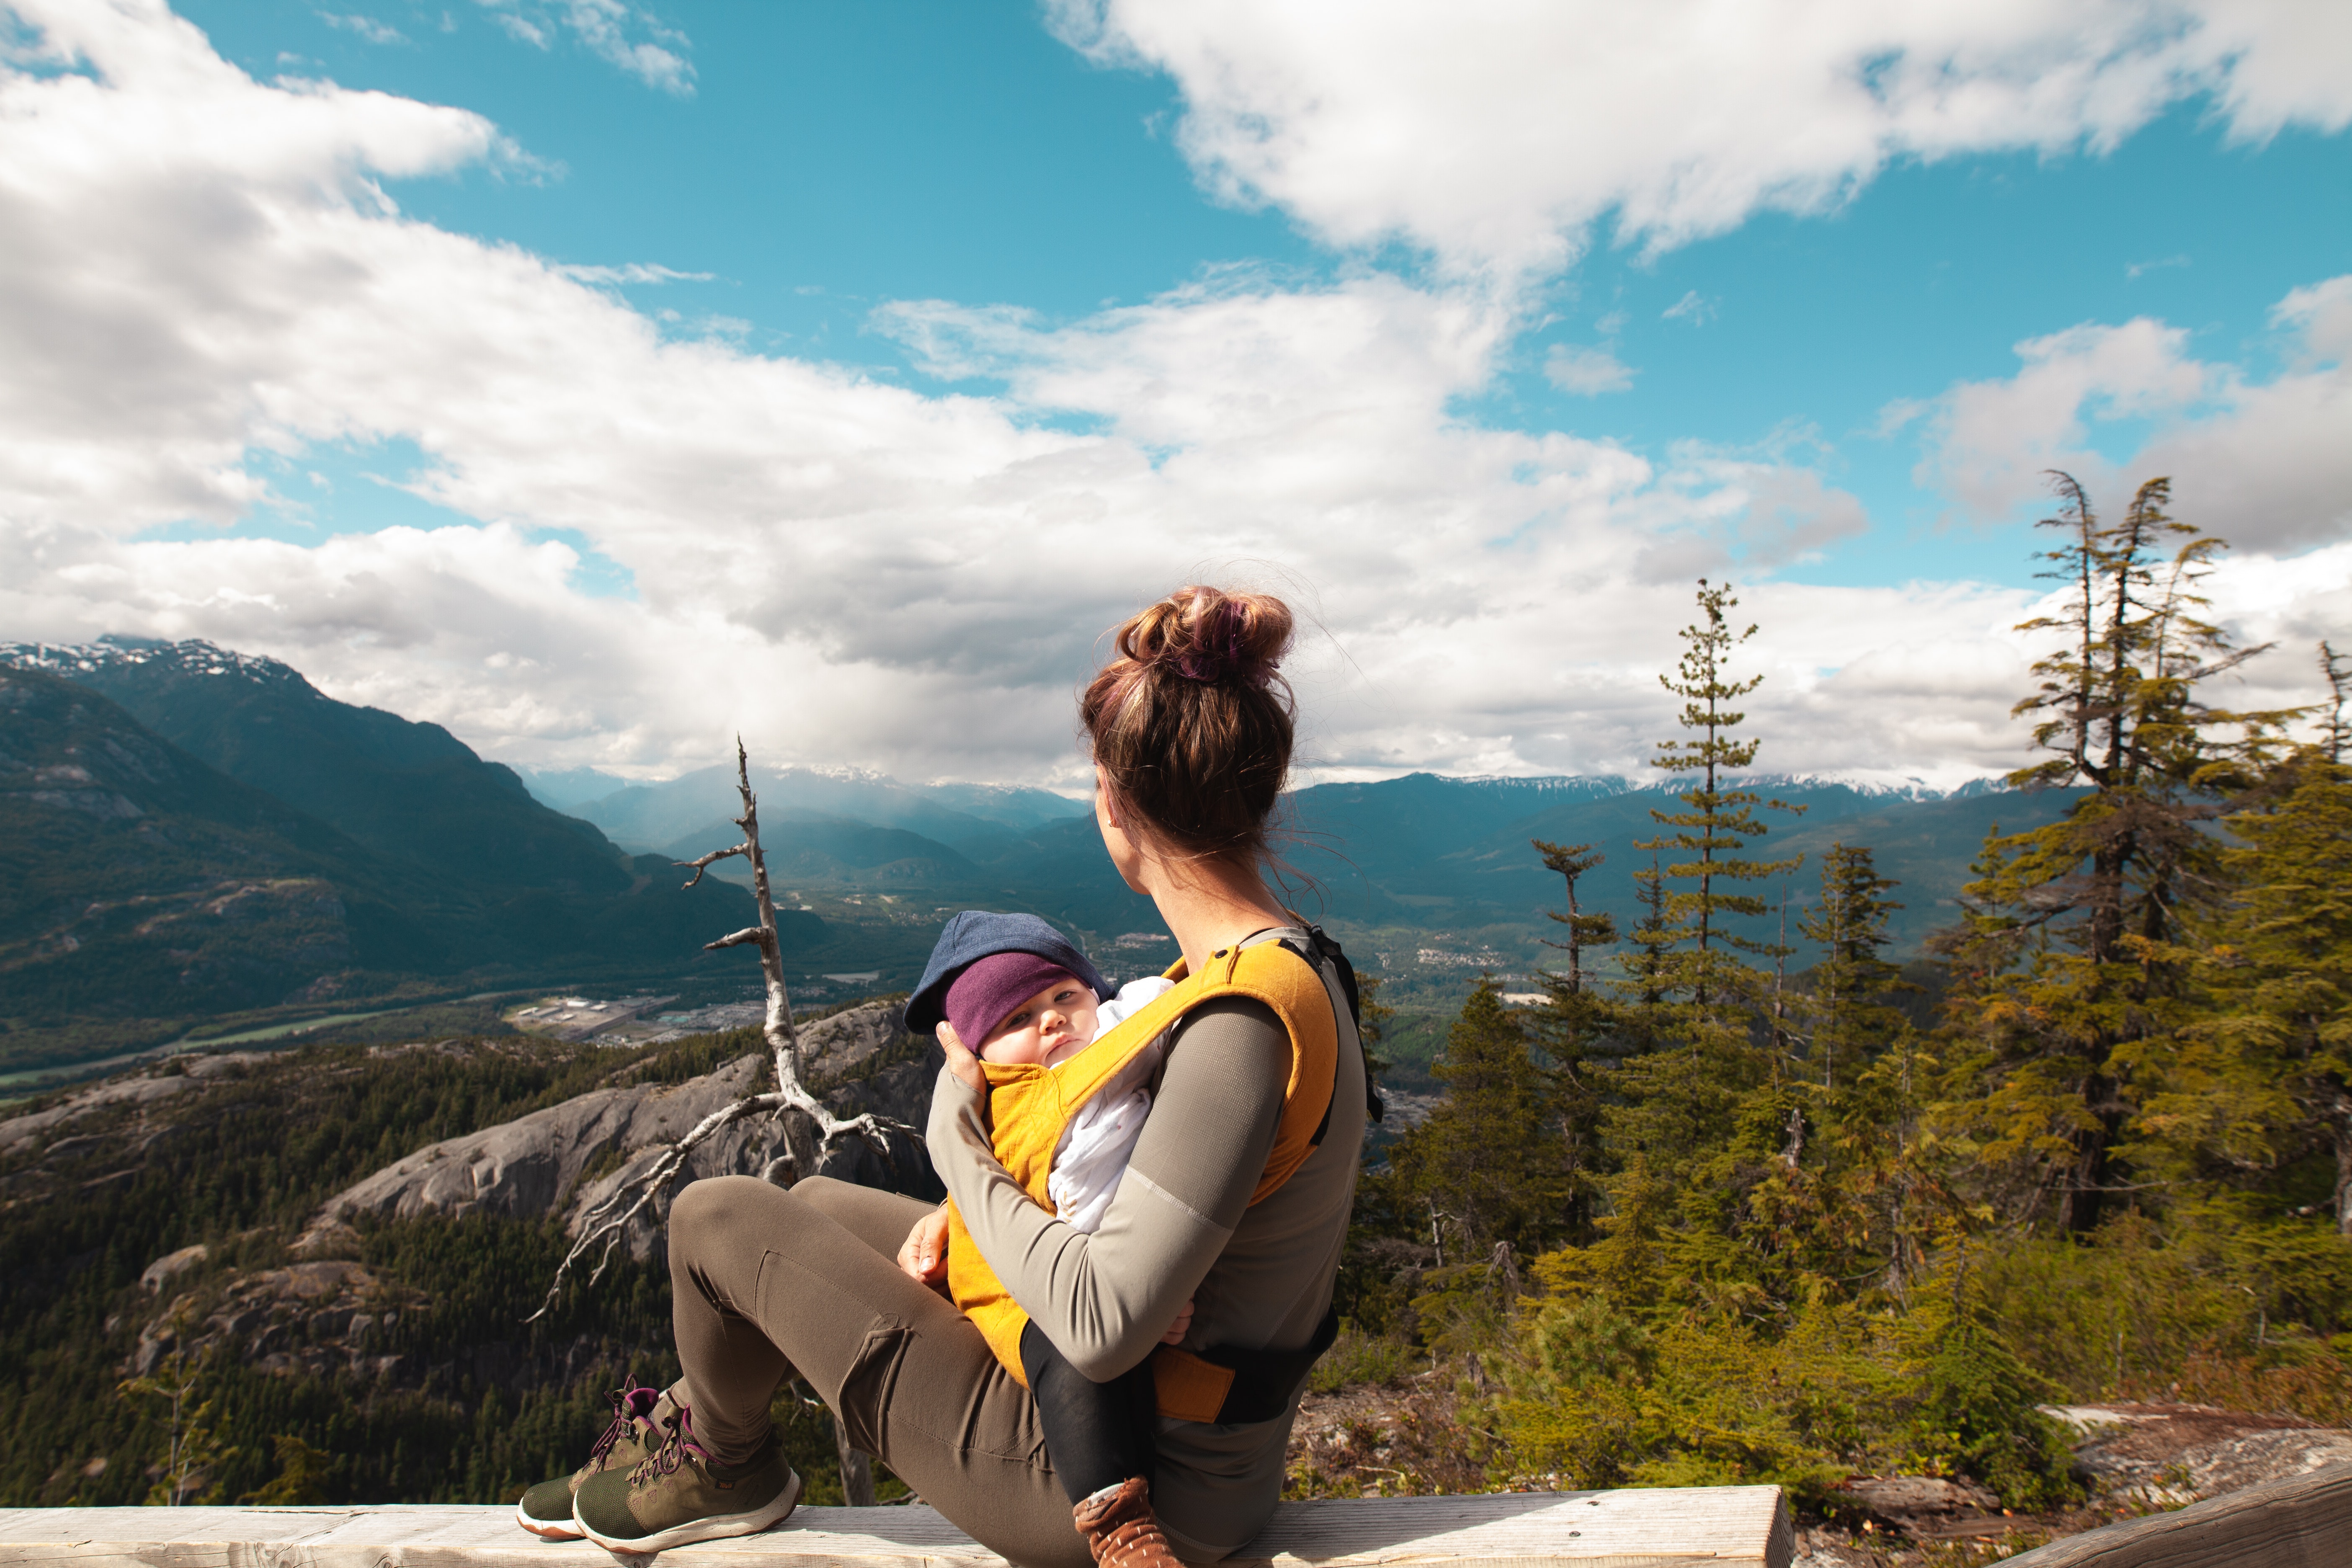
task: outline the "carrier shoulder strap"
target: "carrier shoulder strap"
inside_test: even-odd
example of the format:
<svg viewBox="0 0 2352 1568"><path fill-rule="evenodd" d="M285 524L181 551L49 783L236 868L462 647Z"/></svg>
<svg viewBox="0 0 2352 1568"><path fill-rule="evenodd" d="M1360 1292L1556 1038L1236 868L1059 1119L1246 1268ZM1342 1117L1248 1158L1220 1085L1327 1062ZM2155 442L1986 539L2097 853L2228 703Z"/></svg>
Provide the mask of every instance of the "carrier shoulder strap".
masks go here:
<svg viewBox="0 0 2352 1568"><path fill-rule="evenodd" d="M1385 1102L1378 1089L1361 1037L1361 1002L1356 973L1339 943L1318 925L1306 925L1309 939L1304 947L1286 937L1280 942L1319 973L1324 960L1329 962L1336 974L1339 990L1346 1002L1363 1065L1367 1118L1377 1124L1384 1120ZM1330 1108L1328 1104L1321 1122L1310 1142L1318 1147L1328 1128Z"/></svg>

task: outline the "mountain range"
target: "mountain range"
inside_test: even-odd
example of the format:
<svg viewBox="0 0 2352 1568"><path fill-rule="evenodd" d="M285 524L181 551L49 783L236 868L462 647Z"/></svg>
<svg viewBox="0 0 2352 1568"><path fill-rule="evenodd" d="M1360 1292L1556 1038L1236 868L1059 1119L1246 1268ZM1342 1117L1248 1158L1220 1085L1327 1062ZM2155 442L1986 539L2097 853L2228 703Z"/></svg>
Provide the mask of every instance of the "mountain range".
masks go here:
<svg viewBox="0 0 2352 1568"><path fill-rule="evenodd" d="M1607 857L1579 888L1585 907L1613 910L1630 926L1639 870L1651 858L1633 846L1663 831L1653 813L1682 809L1673 783L1597 778L1466 778L1415 773L1386 781L1315 784L1287 796L1276 844L1303 908L1339 931L1393 951L1383 966L1408 979L1421 950L1493 954L1499 968L1536 964L1564 890L1530 840L1597 844ZM1118 881L1100 850L1087 804L1041 792L903 784L882 775L781 768L755 774L774 867L807 886L895 892L905 901L1014 896L1094 937L1158 930L1155 912ZM2022 794L1981 783L1946 792L1819 778L1758 776L1741 782L1794 811L1759 810L1772 828L1757 851L1772 858L1802 858L1785 879L1792 939L1813 900L1820 852L1841 841L1872 847L1881 871L1904 885L1891 929L1896 952L1916 952L1929 931L1955 919L1954 900L1989 829L2034 826L2063 811L2071 793ZM631 786L570 807L621 844L685 859L733 841L736 829L718 815L734 791L724 770L709 769L659 784Z"/></svg>
<svg viewBox="0 0 2352 1568"><path fill-rule="evenodd" d="M686 892L672 864L736 840L731 769L711 767L651 784L583 770L534 774L483 759L441 727L327 698L289 666L207 645L110 638L85 646L0 644L0 1071L87 1061L184 1036L531 987L659 989L714 1001L743 995L757 979L744 953L703 954L701 943L751 918L739 861ZM1089 804L1042 790L964 784L908 784L871 772L766 766L753 771L796 995L820 1001L909 984L948 911L971 906L1030 910L1068 929L1115 973L1157 970L1174 955L1151 904L1124 887L1101 850ZM1579 886L1581 903L1633 921L1635 872L1674 788L1663 781L1442 777L1420 773L1382 782L1321 784L1286 797L1280 847L1301 909L1327 922L1401 1005L1440 1017L1482 970L1525 976L1554 956L1543 944L1563 890L1529 840L1596 844L1608 858ZM1801 813L1778 814L1762 850L1807 861L1784 879L1792 936L1809 903L1820 852L1839 840L1870 846L1899 888L1895 949L1906 953L1955 913L1952 901L1989 827L2030 827L2064 810L2065 792L1883 790L1833 779L1748 780Z"/></svg>
<svg viewBox="0 0 2352 1568"><path fill-rule="evenodd" d="M733 985L741 964L699 952L701 942L749 921L750 899L726 883L685 891L666 860L625 854L591 825L541 805L506 767L482 760L440 727L328 699L289 667L196 643L154 644L121 640L75 647L0 645L0 1068L47 1066L148 1046L224 1014L266 1020L493 988L566 984L588 971L621 983L669 984L724 973ZM821 921L796 913L793 935L821 935Z"/></svg>
<svg viewBox="0 0 2352 1568"><path fill-rule="evenodd" d="M877 772L752 766L752 780L762 805L762 818L791 816L806 820L847 819L917 834L960 850L995 853L1030 829L1091 814L1090 804L1034 788L955 784L907 784ZM719 765L690 772L657 784L631 784L615 780L613 788L593 794L574 794L589 778L608 778L586 769L549 775L517 769L526 787L544 803L593 822L618 843L648 851L728 830L740 810L733 767Z"/></svg>

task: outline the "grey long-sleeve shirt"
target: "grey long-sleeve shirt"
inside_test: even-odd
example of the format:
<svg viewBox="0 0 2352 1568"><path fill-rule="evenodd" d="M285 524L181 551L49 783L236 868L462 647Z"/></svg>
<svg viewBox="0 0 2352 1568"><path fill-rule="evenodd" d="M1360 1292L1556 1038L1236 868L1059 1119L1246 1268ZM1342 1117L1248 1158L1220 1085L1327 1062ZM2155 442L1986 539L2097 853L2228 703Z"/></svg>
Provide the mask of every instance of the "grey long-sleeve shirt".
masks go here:
<svg viewBox="0 0 2352 1568"><path fill-rule="evenodd" d="M1290 1062L1290 1044L1271 1010L1246 998L1213 998L1178 1021L1156 1086L1152 1111L1101 1228L1087 1237L1030 1200L993 1158L984 1096L942 1071L934 1097L928 1138L935 1164L982 1255L1016 1300L1070 1362L1091 1378L1108 1379L1143 1359L1188 1299L1196 1307L1185 1347L1292 1348L1307 1342L1327 1307L1343 1245L1364 1129L1362 1053L1332 974L1324 973L1340 1037L1330 1121L1322 1142L1285 1184L1255 1207L1248 1204L1272 1145ZM1243 1544L1264 1523L1278 1496L1292 1410L1269 1422L1225 1426L1162 1420L1154 1500L1180 1555L1214 1559ZM1290 928L1260 934L1255 942L1306 935Z"/></svg>

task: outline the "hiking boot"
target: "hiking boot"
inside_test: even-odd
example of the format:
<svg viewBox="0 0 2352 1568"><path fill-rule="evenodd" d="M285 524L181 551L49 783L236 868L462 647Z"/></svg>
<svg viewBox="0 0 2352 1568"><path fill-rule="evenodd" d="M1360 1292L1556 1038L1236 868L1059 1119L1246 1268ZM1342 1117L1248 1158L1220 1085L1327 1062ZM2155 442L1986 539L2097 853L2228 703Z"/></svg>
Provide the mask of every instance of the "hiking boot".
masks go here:
<svg viewBox="0 0 2352 1568"><path fill-rule="evenodd" d="M1141 1477L1135 1477L1091 1494L1074 1507L1074 1521L1098 1568L1182 1568L1167 1541L1150 1502L1148 1484Z"/></svg>
<svg viewBox="0 0 2352 1568"><path fill-rule="evenodd" d="M667 1419L661 1444L629 1471L608 1468L587 1479L573 1500L575 1527L590 1540L614 1552L651 1552L689 1542L753 1533L769 1528L791 1514L802 1491L802 1479L784 1459L772 1431L759 1451L740 1466L719 1465L692 1438L688 1415L682 1412Z"/></svg>
<svg viewBox="0 0 2352 1568"><path fill-rule="evenodd" d="M632 1377L626 1386L607 1394L614 1412L612 1420L592 1447L586 1463L568 1476L551 1479L530 1488L517 1506L517 1522L526 1531L548 1540L577 1540L582 1534L573 1521L573 1498L583 1482L607 1467L625 1472L640 1462L657 1442L662 1423L674 1403L663 1390L639 1385Z"/></svg>

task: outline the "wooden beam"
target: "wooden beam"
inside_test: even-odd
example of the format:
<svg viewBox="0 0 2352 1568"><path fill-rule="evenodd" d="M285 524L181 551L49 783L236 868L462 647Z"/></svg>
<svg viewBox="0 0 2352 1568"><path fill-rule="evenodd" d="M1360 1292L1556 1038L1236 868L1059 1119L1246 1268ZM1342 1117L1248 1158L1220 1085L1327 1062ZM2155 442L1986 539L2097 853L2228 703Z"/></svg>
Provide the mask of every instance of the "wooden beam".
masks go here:
<svg viewBox="0 0 2352 1568"><path fill-rule="evenodd" d="M2003 1568L2337 1568L2352 1561L2352 1464L2336 1464L2286 1479L2252 1486L2168 1512L2127 1521L2053 1542L2008 1560Z"/></svg>
<svg viewBox="0 0 2352 1568"><path fill-rule="evenodd" d="M1227 1561L1234 1568L1370 1568L1406 1563L1421 1568L1789 1568L1794 1542L1790 1517L1777 1487L1752 1487L1330 1500L1281 1504L1265 1531ZM614 1557L588 1542L545 1543L518 1529L510 1508L455 1505L0 1510L0 1564L87 1568L614 1568ZM1003 1559L975 1543L926 1506L801 1509L774 1531L662 1552L656 1568L1003 1568Z"/></svg>

